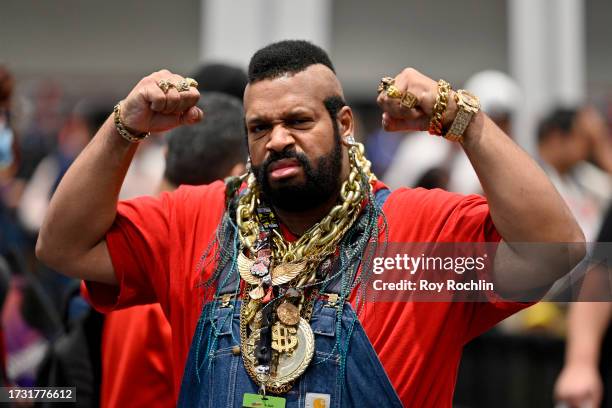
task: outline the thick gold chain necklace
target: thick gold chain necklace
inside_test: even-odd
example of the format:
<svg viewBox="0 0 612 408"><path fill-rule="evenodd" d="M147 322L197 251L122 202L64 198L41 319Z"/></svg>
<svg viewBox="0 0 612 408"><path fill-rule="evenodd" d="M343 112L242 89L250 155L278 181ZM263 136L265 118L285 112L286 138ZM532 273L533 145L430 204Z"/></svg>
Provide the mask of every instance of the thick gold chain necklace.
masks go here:
<svg viewBox="0 0 612 408"><path fill-rule="evenodd" d="M368 178L368 182L373 183L377 177L370 171L371 163L364 157L364 148L362 144L356 142L349 150L349 155L351 170L348 179L342 184L340 195L342 203L335 206L329 212L321 221L314 225L295 242L289 243L276 231L274 239L277 253L275 257L281 262L295 262L314 255L326 251L336 243L338 237L342 237L359 212L359 207L364 197L365 192L361 191L361 177L359 167ZM254 213L257 206L259 192L254 174L250 174L247 183L247 192L240 198L236 218L240 240L243 246L251 252L255 252L254 244L261 229Z"/></svg>
<svg viewBox="0 0 612 408"><path fill-rule="evenodd" d="M246 192L240 197L236 214L236 219L241 246L237 262L241 277L247 284L242 304L240 325L241 347L244 365L251 378L265 390L279 394L289 390L296 379L304 373L314 354L314 337L309 322L316 291L306 295L303 288L315 282L317 270L323 261L334 253L339 242L360 214L362 203L367 193L362 188L363 184L370 187L376 179L370 169L371 163L365 158L363 145L355 143L349 148L350 174L341 187L340 196L342 202L332 208L326 216L294 242L287 242L269 216L260 207L258 186L254 175L249 174ZM261 347L265 336L269 337L272 352L268 363L262 365L255 356L257 347ZM267 237L268 245L262 245L262 233ZM272 227L263 226L268 221Z"/></svg>

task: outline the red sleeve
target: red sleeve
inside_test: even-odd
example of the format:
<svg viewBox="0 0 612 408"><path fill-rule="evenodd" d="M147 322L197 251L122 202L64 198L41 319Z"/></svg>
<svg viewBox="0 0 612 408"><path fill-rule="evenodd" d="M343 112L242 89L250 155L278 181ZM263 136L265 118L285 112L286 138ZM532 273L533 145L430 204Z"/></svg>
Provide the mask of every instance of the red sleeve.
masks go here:
<svg viewBox="0 0 612 408"><path fill-rule="evenodd" d="M502 239L493 223L486 199L479 195L471 195L465 196L438 189L431 190L419 189L400 189L400 193L405 195L408 200L398 204L404 206L408 205L412 216L409 225L417 229L417 235L410 238L416 242L484 242L497 243ZM463 308L461 315L464 319L465 335L465 343L486 331L505 318L532 304L506 302L499 298L491 298L491 302L455 303L456 307ZM487 281L491 281L491 276L483 276ZM486 268L490 272L493 268Z"/></svg>
<svg viewBox="0 0 612 408"><path fill-rule="evenodd" d="M119 202L115 222L106 235L106 241L118 284L117 286L87 281L85 287L86 295L94 307L102 313L139 304L146 304L162 301L167 283L167 274L169 259L169 251L168 244L170 211L172 204L172 194L164 193L158 197L139 197L131 200Z"/></svg>
<svg viewBox="0 0 612 408"><path fill-rule="evenodd" d="M87 281L84 285L84 294L95 308L103 313L140 304L160 303L166 311L169 299L170 269L174 279L188 282L190 277L183 275L190 273L190 269L185 267L181 258L189 245L193 246L197 234L207 237L214 228L223 209L223 200L225 188L221 181L205 186L183 186L171 193L163 193L158 197L143 196L130 200L119 202L115 222L106 235L106 241L118 284L117 286Z"/></svg>
<svg viewBox="0 0 612 408"><path fill-rule="evenodd" d="M456 205L448 222L449 227L447 232L458 238L456 242L498 242L502 239L495 227L491 218L487 201L483 196L471 195L462 198ZM465 340L466 343L494 326L501 321L513 314L531 305L533 303L521 303L504 301L493 292L489 302L471 302L463 305L466 309L467 328ZM488 281L493 281L489 273L493 270L492 266L485 269L482 278Z"/></svg>

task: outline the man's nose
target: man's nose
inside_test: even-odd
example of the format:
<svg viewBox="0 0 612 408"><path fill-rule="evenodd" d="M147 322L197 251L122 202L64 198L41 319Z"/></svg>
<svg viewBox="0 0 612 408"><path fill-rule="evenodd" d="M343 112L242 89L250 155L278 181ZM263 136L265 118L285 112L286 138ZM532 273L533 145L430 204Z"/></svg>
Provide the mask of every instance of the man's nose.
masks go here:
<svg viewBox="0 0 612 408"><path fill-rule="evenodd" d="M272 128L268 142L265 148L270 151L281 152L294 144L295 140L289 131L281 124L277 124Z"/></svg>

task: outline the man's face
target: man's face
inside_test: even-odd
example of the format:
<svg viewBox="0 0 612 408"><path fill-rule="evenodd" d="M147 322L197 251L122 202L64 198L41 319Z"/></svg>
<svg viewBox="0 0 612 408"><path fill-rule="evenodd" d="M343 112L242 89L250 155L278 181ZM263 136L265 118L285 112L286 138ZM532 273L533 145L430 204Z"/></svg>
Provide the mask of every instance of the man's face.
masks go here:
<svg viewBox="0 0 612 408"><path fill-rule="evenodd" d="M287 211L302 211L324 203L337 196L341 182L343 155L338 127L332 120L324 104L326 97L338 94L334 87L338 83L330 69L320 65L314 65L295 75L260 81L248 86L245 92L244 104L249 147L253 169L264 195L272 205Z"/></svg>

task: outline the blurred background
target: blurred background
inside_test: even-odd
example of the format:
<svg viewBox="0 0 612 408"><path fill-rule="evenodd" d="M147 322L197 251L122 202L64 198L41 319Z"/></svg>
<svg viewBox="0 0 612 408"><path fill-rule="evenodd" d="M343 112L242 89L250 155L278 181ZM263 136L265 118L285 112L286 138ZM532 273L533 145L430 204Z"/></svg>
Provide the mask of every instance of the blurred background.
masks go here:
<svg viewBox="0 0 612 408"><path fill-rule="evenodd" d="M33 258L33 247L48 201L65 170L122 97L144 76L163 67L184 75L196 73L203 64L222 63L244 70L254 50L279 39L308 39L328 50L358 120L357 138L365 142L376 173L392 187L440 187L463 193L483 193L467 160L456 146L424 134L388 134L380 129L380 112L374 103L379 79L411 66L435 79L446 78L456 89L464 87L481 97L483 109L542 165L570 206L591 242L605 238L610 196L612 100L612 2L605 0L464 0L460 1L368 0L235 0L61 1L1 0L0 7L0 263L3 348L0 352L0 382L33 385L50 346L64 330L66 321L83 312L85 306L66 306L65 298L75 285L42 266ZM469 345L460 371L456 396L457 407L552 407L554 383L563 365L567 305L550 303L527 310ZM156 192L164 171L164 136L155 134L139 150L121 194L122 199Z"/></svg>

